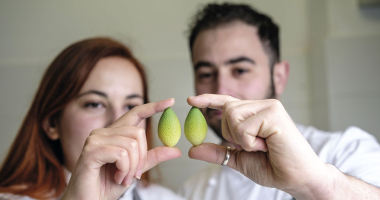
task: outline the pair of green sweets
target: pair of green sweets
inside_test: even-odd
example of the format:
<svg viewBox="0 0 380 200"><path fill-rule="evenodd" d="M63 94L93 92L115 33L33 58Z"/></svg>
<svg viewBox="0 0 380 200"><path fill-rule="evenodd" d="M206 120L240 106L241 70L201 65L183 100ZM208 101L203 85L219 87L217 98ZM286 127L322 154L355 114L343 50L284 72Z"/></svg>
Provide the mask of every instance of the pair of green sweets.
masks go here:
<svg viewBox="0 0 380 200"><path fill-rule="evenodd" d="M180 138L181 134L181 126L179 121L176 115L170 107L163 112L160 118L158 125L158 135L162 143L166 146L170 147L174 147L178 142ZM187 116L185 121L184 128L185 136L188 141L195 146L202 144L206 137L207 133L207 124L205 119L201 111L196 107L192 107Z"/></svg>

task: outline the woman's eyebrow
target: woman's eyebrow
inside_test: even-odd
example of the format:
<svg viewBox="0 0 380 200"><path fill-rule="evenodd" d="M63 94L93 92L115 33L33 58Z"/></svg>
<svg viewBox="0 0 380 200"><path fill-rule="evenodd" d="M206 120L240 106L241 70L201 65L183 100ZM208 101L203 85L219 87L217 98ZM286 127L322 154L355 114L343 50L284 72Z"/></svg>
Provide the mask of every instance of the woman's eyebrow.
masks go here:
<svg viewBox="0 0 380 200"><path fill-rule="evenodd" d="M136 94L131 94L133 95L129 95L125 98L128 99L139 98L143 99L144 98L140 95Z"/></svg>
<svg viewBox="0 0 380 200"><path fill-rule="evenodd" d="M79 98L85 95L91 94L95 94L101 96L105 98L108 98L106 94L103 92L95 90L89 90L89 91L82 93L77 96L77 98Z"/></svg>

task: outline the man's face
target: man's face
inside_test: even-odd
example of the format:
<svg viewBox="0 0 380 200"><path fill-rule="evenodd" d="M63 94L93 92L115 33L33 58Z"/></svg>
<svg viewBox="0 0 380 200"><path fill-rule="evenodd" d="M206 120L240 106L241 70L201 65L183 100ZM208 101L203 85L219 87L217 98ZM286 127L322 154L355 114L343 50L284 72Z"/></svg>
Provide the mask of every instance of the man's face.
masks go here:
<svg viewBox="0 0 380 200"><path fill-rule="evenodd" d="M257 34L257 28L242 22L234 22L214 28L202 31L197 37L194 43L192 53L193 57L192 60L195 72L195 87L197 95L207 93L229 95L242 100L258 100L270 98L274 98L273 93L269 58ZM222 110L202 109L204 115L209 126L221 137L221 126Z"/></svg>

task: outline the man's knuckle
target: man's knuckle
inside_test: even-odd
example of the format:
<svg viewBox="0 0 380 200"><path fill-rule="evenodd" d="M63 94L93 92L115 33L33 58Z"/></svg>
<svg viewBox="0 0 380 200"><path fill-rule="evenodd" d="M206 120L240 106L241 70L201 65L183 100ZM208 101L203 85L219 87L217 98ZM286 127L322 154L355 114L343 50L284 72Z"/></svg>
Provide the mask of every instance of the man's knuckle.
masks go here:
<svg viewBox="0 0 380 200"><path fill-rule="evenodd" d="M88 137L87 138L85 142L85 144L90 145L97 143L96 141L96 137L94 137L93 135Z"/></svg>
<svg viewBox="0 0 380 200"><path fill-rule="evenodd" d="M92 145L85 145L83 149L82 154L89 154L94 151L94 146Z"/></svg>
<svg viewBox="0 0 380 200"><path fill-rule="evenodd" d="M224 112L225 111L229 110L230 106L230 102L226 102L226 104L225 102L222 108Z"/></svg>
<svg viewBox="0 0 380 200"><path fill-rule="evenodd" d="M249 134L246 134L250 131L249 130L246 125L245 123L240 123L238 124L237 124L235 128L236 132L240 134L240 135L245 137Z"/></svg>

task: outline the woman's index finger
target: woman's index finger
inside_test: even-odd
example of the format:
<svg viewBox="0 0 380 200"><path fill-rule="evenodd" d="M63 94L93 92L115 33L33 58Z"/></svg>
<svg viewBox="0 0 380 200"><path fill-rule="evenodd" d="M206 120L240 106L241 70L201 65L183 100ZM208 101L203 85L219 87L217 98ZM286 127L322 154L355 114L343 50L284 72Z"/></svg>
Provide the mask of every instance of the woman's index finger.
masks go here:
<svg viewBox="0 0 380 200"><path fill-rule="evenodd" d="M134 107L133 109L126 113L118 119L112 124L108 127L132 126L136 126L143 120L147 118L152 116L157 113L162 112L167 108L173 106L175 102L174 98L169 98L171 99L168 99L152 103L150 103Z"/></svg>

